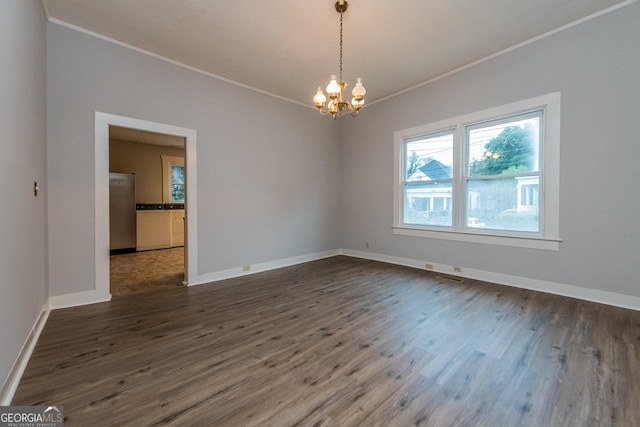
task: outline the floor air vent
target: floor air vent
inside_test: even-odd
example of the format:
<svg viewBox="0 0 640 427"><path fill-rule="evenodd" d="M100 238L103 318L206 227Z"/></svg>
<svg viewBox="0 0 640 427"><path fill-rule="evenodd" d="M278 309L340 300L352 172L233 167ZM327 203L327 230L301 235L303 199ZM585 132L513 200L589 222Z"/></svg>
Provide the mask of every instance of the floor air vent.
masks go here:
<svg viewBox="0 0 640 427"><path fill-rule="evenodd" d="M464 281L464 279L460 277L444 275L437 275L436 277L440 279L451 281L458 283L463 283Z"/></svg>

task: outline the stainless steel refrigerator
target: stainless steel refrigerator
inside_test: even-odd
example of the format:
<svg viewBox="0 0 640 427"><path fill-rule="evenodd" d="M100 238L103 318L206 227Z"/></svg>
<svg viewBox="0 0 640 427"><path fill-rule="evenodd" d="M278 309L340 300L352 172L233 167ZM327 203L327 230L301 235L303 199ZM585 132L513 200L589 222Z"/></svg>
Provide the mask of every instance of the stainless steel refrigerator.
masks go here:
<svg viewBox="0 0 640 427"><path fill-rule="evenodd" d="M135 252L136 248L136 211L135 188L135 174L110 173L110 189L109 193L110 219L110 250L111 254Z"/></svg>

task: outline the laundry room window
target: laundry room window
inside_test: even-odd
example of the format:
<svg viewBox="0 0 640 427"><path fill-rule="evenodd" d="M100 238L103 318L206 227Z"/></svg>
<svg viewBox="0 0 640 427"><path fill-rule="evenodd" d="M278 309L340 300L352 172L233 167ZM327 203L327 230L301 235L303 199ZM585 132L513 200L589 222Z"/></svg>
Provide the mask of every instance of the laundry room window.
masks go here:
<svg viewBox="0 0 640 427"><path fill-rule="evenodd" d="M175 156L162 156L163 170L163 203L185 203L185 187L186 189L185 175L184 158Z"/></svg>
<svg viewBox="0 0 640 427"><path fill-rule="evenodd" d="M185 198L185 189L184 170L184 166L180 165L171 165L171 175L172 179L171 186L171 202L184 202Z"/></svg>

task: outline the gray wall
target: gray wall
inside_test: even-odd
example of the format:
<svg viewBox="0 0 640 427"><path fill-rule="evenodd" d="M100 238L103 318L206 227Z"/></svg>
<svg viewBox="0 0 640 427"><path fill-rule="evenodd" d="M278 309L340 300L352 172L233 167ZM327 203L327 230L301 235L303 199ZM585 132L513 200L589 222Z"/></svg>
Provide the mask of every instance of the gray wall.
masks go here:
<svg viewBox="0 0 640 427"><path fill-rule="evenodd" d="M488 61L365 109L358 119L343 124L343 248L364 250L364 241L370 242L372 252L488 271L631 295L640 296L637 268L640 258L640 186L636 175L640 161L640 140L637 123L640 116L640 24L640 3L636 3ZM559 252L522 249L393 235L391 228L393 217L393 131L400 130L556 91L562 91L560 211L560 232L563 239Z"/></svg>
<svg viewBox="0 0 640 427"><path fill-rule="evenodd" d="M0 327L0 384L4 384L8 374L47 299L45 222L47 189L45 169L46 109L45 101L46 83L46 44L45 21L41 3L35 0L0 1L0 128L2 132L2 159L0 163L0 219ZM33 193L33 181L37 181L43 191L35 198Z"/></svg>
<svg viewBox="0 0 640 427"><path fill-rule="evenodd" d="M197 130L198 266L200 274L322 251L339 247L339 180L335 172L339 154L338 125L329 120L321 120L315 111L208 77L50 23L48 29L47 95L48 115L47 136L50 191L49 206L49 278L51 295L60 295L94 289L94 112L99 111Z"/></svg>

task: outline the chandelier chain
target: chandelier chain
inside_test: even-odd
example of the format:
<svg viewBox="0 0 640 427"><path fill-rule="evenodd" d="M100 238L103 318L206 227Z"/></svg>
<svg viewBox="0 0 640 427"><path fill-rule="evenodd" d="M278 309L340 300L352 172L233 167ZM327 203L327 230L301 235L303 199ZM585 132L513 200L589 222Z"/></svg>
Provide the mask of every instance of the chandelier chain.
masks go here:
<svg viewBox="0 0 640 427"><path fill-rule="evenodd" d="M340 43L339 60L339 64L340 82L344 81L343 80L343 75L342 77L343 71L343 12L340 12Z"/></svg>

